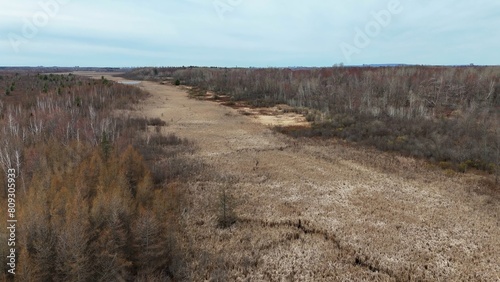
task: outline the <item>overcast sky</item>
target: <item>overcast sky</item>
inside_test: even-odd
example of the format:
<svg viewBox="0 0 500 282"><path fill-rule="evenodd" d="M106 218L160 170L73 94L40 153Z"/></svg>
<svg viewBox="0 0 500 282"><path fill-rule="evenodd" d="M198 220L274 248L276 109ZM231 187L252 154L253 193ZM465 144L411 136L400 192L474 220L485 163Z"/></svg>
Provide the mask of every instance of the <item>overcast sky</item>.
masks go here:
<svg viewBox="0 0 500 282"><path fill-rule="evenodd" d="M123 67L146 66L178 66L182 65L244 67L329 66L340 63L347 65L396 63L442 65L473 64L500 65L500 1L496 0L414 0L382 0L362 1L330 0L147 0L143 1L131 0L86 0L0 0L0 66L108 66Z"/></svg>

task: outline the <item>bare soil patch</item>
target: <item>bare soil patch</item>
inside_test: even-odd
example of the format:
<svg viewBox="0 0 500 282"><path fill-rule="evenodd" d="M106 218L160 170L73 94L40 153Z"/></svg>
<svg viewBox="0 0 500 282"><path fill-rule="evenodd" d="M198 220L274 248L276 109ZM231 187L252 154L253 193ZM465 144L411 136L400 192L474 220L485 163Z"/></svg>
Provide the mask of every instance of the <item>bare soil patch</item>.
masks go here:
<svg viewBox="0 0 500 282"><path fill-rule="evenodd" d="M307 121L304 115L292 107L284 104L281 104L270 107L255 107L244 101L232 101L230 97L226 95L220 95L210 91L204 92L195 97L200 100L212 101L222 105L237 109L239 114L252 117L256 121L266 126L274 127L278 126L283 127L310 127L311 123ZM190 91L192 88L188 88Z"/></svg>

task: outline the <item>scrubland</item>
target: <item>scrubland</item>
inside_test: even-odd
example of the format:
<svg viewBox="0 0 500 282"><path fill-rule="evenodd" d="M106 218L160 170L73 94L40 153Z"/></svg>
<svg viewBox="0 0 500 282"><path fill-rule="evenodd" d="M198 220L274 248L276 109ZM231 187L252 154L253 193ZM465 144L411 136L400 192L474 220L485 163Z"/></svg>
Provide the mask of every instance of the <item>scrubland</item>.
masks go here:
<svg viewBox="0 0 500 282"><path fill-rule="evenodd" d="M17 279L31 281L470 281L497 281L500 277L500 189L495 180L498 170L498 69L478 67L458 68L401 67L397 68L262 69L171 68L137 69L121 76L143 82L135 88L113 82L123 79L104 74L80 73L95 80L73 75L2 74L0 89L14 86L14 91L1 97L0 115L2 169L11 166L19 168L19 262Z"/></svg>
<svg viewBox="0 0 500 282"><path fill-rule="evenodd" d="M143 87L154 95L142 104L142 111L150 117L160 117L169 123L169 128L181 136L197 142L195 157L206 165L194 180L188 182L182 220L185 227L184 248L187 252L189 280L231 281L497 281L500 271L498 264L499 213L498 190L494 174L472 168L466 173L451 169L442 170L437 163L395 152L383 152L373 147L340 138L309 137L284 135L263 124L261 117L270 114L253 106L254 111L243 115L238 104L243 102L252 109L251 101L227 100L224 93L204 94L204 90L183 86L174 87L161 79L155 82L143 82ZM236 218L225 228L220 224L221 205ZM223 194L229 195L225 201L220 200ZM305 130L306 126L301 125L296 129Z"/></svg>
<svg viewBox="0 0 500 282"><path fill-rule="evenodd" d="M500 67L438 67L404 66L399 67L345 67L301 69L254 69L180 68L138 69L128 75L148 79L160 80L170 78L202 90L230 96L232 101L246 101L249 105L257 107L284 104L294 107L313 123L312 127L278 128L281 132L297 136L330 138L334 137L375 147L384 151L396 151L408 156L430 159L444 168L464 172L473 168L498 174L500 155L500 118L499 114L500 100Z"/></svg>

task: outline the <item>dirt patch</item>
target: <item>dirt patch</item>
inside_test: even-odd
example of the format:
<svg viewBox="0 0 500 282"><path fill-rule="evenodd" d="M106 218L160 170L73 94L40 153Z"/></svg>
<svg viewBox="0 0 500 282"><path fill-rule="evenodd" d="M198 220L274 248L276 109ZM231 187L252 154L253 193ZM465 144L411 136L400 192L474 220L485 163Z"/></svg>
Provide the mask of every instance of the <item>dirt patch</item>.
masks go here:
<svg viewBox="0 0 500 282"><path fill-rule="evenodd" d="M197 95L193 95L196 99L215 102L221 105L227 106L238 110L238 113L245 116L250 116L257 122L263 125L273 127L311 127L311 123L307 121L305 115L294 108L290 106L282 104L271 107L258 107L250 106L248 102L242 101L232 101L230 96L217 94L211 91L202 91Z"/></svg>
<svg viewBox="0 0 500 282"><path fill-rule="evenodd" d="M310 127L311 125L306 119L303 114L293 112L293 108L285 107L282 105L272 107L264 108L257 108L243 107L239 108L239 113L244 115L251 116L258 122L264 125L273 127L277 126L286 127Z"/></svg>

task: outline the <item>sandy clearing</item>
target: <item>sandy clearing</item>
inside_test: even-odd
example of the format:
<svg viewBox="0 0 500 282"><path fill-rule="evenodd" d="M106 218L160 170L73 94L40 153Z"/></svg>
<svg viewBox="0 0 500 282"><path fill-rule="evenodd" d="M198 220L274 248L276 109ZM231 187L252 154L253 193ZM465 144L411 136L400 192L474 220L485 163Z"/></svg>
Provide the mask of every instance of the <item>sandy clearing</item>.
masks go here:
<svg viewBox="0 0 500 282"><path fill-rule="evenodd" d="M160 117L170 124L164 130L195 141L199 148L194 157L206 163L212 172L235 177L238 181L230 188L237 201L236 212L242 220L229 230L216 229L215 213L218 190L227 183L216 178L194 181L188 186L188 201L185 209L186 241L192 253L188 267L192 280L223 278L243 281L282 280L318 281L347 280L406 280L410 278L431 281L496 281L500 279L500 204L499 198L485 192L484 180L482 176L457 174L448 175L419 161L372 150L356 148L337 141L297 140L275 133L252 116L242 115L240 111L212 102L189 99L184 88L143 81L139 86L153 95L140 104L138 114L150 117ZM103 74L84 74L99 78L103 76L116 81L123 80Z"/></svg>

